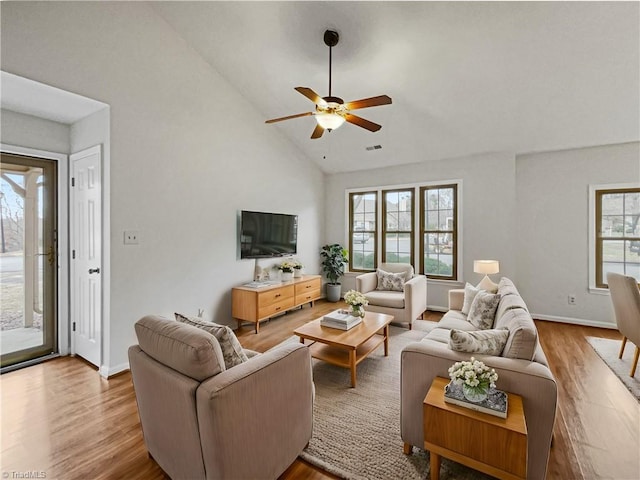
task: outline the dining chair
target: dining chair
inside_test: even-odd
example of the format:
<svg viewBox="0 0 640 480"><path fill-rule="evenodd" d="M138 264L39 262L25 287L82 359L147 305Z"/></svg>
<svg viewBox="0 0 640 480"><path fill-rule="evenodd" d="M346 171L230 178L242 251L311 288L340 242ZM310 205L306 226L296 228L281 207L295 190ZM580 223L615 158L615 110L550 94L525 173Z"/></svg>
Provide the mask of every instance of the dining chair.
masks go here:
<svg viewBox="0 0 640 480"><path fill-rule="evenodd" d="M628 339L635 345L635 353L630 374L631 377L634 377L640 353L640 292L637 281L634 277L627 276L610 272L607 275L607 280L614 309L617 327L620 332L623 336L619 357L621 359Z"/></svg>

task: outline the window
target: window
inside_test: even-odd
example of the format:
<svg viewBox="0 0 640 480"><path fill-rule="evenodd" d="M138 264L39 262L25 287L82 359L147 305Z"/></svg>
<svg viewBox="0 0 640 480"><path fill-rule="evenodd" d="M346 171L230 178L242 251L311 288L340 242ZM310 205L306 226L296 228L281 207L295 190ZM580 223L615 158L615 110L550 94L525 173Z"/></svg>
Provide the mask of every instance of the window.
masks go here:
<svg viewBox="0 0 640 480"><path fill-rule="evenodd" d="M458 276L458 188L462 181L455 180L438 184L417 184L386 188L380 187L362 191L351 191L347 193L348 208L349 250L349 270L354 271L374 271L380 261L387 263L411 263L416 271L434 279L456 281ZM381 228L376 227L379 221Z"/></svg>
<svg viewBox="0 0 640 480"><path fill-rule="evenodd" d="M391 263L409 263L413 264L414 238L414 218L413 214L414 208L414 189L404 189L402 190L393 190L383 191L383 216L384 220L383 224L382 249L383 256L381 261Z"/></svg>
<svg viewBox="0 0 640 480"><path fill-rule="evenodd" d="M436 278L446 280L455 280L457 276L457 185L451 185L428 186L420 188L420 211L421 223L420 227L421 247L421 263L420 270L430 278Z"/></svg>
<svg viewBox="0 0 640 480"><path fill-rule="evenodd" d="M607 288L606 277L607 272L614 272L634 277L640 284L640 188L595 190L595 216L596 220L595 237L595 259L596 287Z"/></svg>
<svg viewBox="0 0 640 480"><path fill-rule="evenodd" d="M377 263L377 203L378 195L375 190L374 192L361 192L349 194L349 216L350 220L349 233L349 269L353 271L364 271L375 270Z"/></svg>

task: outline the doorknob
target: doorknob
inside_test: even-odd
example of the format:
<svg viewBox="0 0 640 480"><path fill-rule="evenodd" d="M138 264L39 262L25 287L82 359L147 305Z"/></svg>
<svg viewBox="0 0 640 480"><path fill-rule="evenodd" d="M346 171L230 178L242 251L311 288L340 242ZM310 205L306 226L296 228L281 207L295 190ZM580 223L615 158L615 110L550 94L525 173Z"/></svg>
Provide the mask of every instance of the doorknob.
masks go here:
<svg viewBox="0 0 640 480"><path fill-rule="evenodd" d="M88 272L90 274L96 273L100 273L100 268L96 268L94 269L89 269Z"/></svg>

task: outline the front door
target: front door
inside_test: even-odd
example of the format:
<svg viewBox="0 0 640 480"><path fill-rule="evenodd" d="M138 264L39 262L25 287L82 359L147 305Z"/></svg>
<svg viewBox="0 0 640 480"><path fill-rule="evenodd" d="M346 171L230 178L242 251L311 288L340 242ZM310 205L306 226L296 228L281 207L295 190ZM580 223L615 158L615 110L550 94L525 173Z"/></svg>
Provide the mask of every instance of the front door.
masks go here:
<svg viewBox="0 0 640 480"><path fill-rule="evenodd" d="M19 155L2 153L0 164L0 332L1 349L0 364L1 369L57 352L57 209L57 161Z"/></svg>
<svg viewBox="0 0 640 480"><path fill-rule="evenodd" d="M70 156L71 186L70 217L71 239L71 290L72 352L84 358L96 366L100 367L102 340L102 284L101 280L102 264L102 227L101 146L96 146Z"/></svg>

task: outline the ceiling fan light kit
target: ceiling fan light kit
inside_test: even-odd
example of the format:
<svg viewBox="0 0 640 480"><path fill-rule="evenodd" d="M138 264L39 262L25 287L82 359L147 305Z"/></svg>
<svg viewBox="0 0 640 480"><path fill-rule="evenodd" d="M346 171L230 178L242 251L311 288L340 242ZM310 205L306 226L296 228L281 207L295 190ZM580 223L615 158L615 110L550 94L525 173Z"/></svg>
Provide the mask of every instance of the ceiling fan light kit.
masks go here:
<svg viewBox="0 0 640 480"><path fill-rule="evenodd" d="M340 127L345 121L373 132L380 130L381 126L375 123L350 113L353 110L377 106L391 104L392 100L389 96L383 95L349 102L345 104L341 98L332 96L332 74L332 48L339 42L339 36L337 32L327 29L324 34L324 42L329 48L329 96L321 97L309 87L296 87L295 90L305 96L316 104L316 111L292 115L268 120L264 123L272 123L311 115L315 116L317 125L312 134L311 139L320 138L325 130L331 131Z"/></svg>

